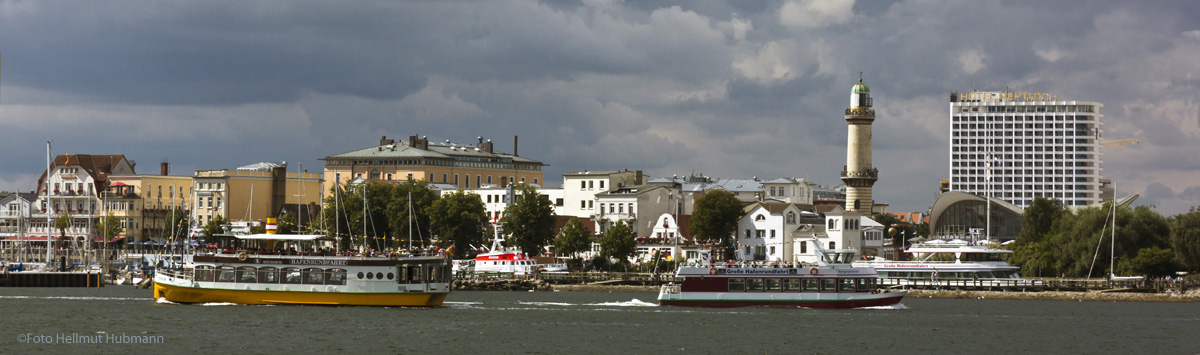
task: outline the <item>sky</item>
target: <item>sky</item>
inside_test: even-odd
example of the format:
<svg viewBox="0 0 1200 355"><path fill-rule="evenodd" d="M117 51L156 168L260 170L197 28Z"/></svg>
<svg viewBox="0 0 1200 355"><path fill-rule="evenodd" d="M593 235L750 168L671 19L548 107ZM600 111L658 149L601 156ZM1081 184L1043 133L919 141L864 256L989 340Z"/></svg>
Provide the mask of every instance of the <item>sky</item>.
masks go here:
<svg viewBox="0 0 1200 355"><path fill-rule="evenodd" d="M195 170L228 169L269 160L319 172L323 157L377 145L381 137L428 136L430 140L473 144L480 135L508 153L519 135L519 155L544 162L547 185L560 185L564 172L630 169L658 177L695 174L729 178L799 177L824 186L836 186L846 153L846 124L842 115L860 71L875 100L873 159L880 175L873 196L892 211L926 211L937 197L939 180L948 177L949 93L956 90L1049 92L1064 100L1103 102L1103 139L1136 138L1140 144L1103 148L1102 176L1116 181L1119 195L1141 194L1135 205L1150 205L1165 216L1183 213L1200 202L1200 1L857 1L853 0L697 1L281 1L46 1L0 0L0 191L32 191L45 167L45 141L52 141L54 154L122 154L137 163L138 173L157 173L160 161L169 161L173 175L191 175Z"/></svg>

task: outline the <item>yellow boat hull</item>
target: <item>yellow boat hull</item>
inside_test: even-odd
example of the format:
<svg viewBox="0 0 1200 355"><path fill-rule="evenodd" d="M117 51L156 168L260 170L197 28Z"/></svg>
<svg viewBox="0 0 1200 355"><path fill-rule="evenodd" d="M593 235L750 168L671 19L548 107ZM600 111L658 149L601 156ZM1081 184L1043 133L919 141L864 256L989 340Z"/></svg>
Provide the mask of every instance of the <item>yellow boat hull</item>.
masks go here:
<svg viewBox="0 0 1200 355"><path fill-rule="evenodd" d="M405 293L350 293L326 292L211 289L175 286L155 282L154 287L154 295L156 299L160 298L177 303L232 303L253 305L270 304L338 305L353 306L395 306L428 307L441 306L448 293L409 292Z"/></svg>

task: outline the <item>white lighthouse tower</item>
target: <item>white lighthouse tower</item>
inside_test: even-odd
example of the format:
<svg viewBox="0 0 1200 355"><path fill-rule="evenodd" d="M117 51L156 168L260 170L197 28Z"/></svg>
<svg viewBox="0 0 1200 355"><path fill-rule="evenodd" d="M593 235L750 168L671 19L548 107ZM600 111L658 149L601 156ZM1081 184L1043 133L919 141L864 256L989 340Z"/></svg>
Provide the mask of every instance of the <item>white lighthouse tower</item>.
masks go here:
<svg viewBox="0 0 1200 355"><path fill-rule="evenodd" d="M862 82L862 76L861 71L859 81L852 88L850 107L846 108L844 117L848 125L847 160L841 175L841 179L846 187L846 210L871 214L874 205L872 194L872 187L878 177L878 171L872 164L872 126L875 116L868 86Z"/></svg>

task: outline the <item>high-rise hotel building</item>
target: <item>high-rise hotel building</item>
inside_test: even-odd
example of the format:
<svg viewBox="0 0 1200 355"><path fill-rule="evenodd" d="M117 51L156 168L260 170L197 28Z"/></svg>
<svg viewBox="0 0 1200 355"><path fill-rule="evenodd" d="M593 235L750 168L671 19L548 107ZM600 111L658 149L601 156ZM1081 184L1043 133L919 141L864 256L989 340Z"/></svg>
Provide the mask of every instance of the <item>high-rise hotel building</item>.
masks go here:
<svg viewBox="0 0 1200 355"><path fill-rule="evenodd" d="M1024 208L1037 196L1059 200L1066 206L1081 206L1099 203L1101 187L1099 143L1103 104L1096 102L1059 101L1056 95L1031 92L971 92L950 94L950 129L949 190L991 196Z"/></svg>

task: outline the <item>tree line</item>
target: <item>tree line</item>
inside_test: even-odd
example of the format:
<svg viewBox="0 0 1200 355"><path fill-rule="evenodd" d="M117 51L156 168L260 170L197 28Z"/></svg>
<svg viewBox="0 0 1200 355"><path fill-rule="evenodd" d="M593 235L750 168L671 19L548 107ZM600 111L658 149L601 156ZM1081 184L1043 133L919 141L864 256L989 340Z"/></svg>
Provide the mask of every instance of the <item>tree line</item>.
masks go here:
<svg viewBox="0 0 1200 355"><path fill-rule="evenodd" d="M1158 277L1171 275L1180 270L1194 271L1200 269L1200 211L1195 206L1188 212L1167 218L1146 206L1116 206L1114 225L1112 201L1100 206L1068 209L1056 200L1037 197L1023 213L1022 225L1017 240L1007 247L1014 251L1009 263L1020 268L1022 275L1028 277L1103 277L1111 272L1121 276L1139 276ZM1116 256L1115 269L1110 257L1110 253Z"/></svg>

